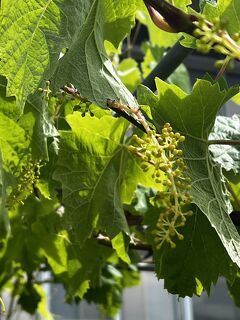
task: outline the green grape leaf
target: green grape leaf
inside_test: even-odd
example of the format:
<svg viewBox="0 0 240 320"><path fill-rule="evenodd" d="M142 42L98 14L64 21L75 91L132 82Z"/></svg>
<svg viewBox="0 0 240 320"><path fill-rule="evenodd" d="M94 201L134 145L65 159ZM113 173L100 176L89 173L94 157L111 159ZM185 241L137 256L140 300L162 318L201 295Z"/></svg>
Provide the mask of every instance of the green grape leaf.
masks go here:
<svg viewBox="0 0 240 320"><path fill-rule="evenodd" d="M61 19L61 10L54 1L48 1L46 4L41 1L32 0L28 2L21 0L17 2L11 1L2 4L0 19L0 48L1 62L0 60L1 73L8 79L7 96L16 96L18 108L23 111L24 103L30 93L34 92L42 79L44 74L51 63L56 63L59 57L59 53L64 46L64 38L68 32L68 28L64 28L63 25L67 25L66 16L63 14Z"/></svg>
<svg viewBox="0 0 240 320"><path fill-rule="evenodd" d="M203 13L206 17L208 20L212 21L216 18L219 18L223 23L230 34L234 33L239 32L240 28L240 22L239 18L240 14L240 4L238 0L219 0L216 2L212 1L212 4L210 1L206 2L205 7L204 5Z"/></svg>
<svg viewBox="0 0 240 320"><path fill-rule="evenodd" d="M143 0L123 0L120 2L117 0L107 0L103 1L99 1L99 10L96 17L102 17L104 22L103 31L104 35L104 39L109 41L117 48L124 37L129 33L131 28L135 23L135 16L137 9L144 7Z"/></svg>
<svg viewBox="0 0 240 320"><path fill-rule="evenodd" d="M122 230L128 233L128 229L120 199L120 181L119 170L121 170L121 153L119 147L128 124L124 121L107 116L103 116L101 119L93 118L87 114L84 118L78 111L71 115L67 116L67 120L73 131L66 131L61 133L61 139L58 166L54 175L55 179L61 182L63 190L63 202L66 207L66 212L70 213L72 217L69 221L74 221L72 228L75 228L76 224L81 227L79 237L85 239L90 235L92 231L97 225L104 231L109 231L114 237Z"/></svg>
<svg viewBox="0 0 240 320"><path fill-rule="evenodd" d="M240 115L234 115L231 117L218 116L216 119L215 124L211 133L209 137L210 140L240 140ZM209 149L213 154L215 161L221 165L224 169L228 171L232 170L236 173L239 173L240 169L240 161L239 163L240 155L240 145L230 145L212 144Z"/></svg>
<svg viewBox="0 0 240 320"><path fill-rule="evenodd" d="M146 222L150 222L150 228L149 233L153 243L155 268L158 278L164 279L164 286L170 293L179 295L180 297L196 295L201 295L203 289L210 293L211 285L216 283L219 276L225 276L231 283L234 279L238 268L232 263L217 234L210 224L207 218L200 210L195 207L194 211L194 215L188 218L186 224L178 231L185 236L183 240L176 240L176 248L171 249L167 243L163 244L160 250L156 250L153 237L150 232L156 226L153 216L158 219L159 213L155 207L154 212L150 210L147 214Z"/></svg>
<svg viewBox="0 0 240 320"><path fill-rule="evenodd" d="M11 235L7 243L7 247L5 252L0 261L1 265L1 271L8 269L10 265L8 261L11 261L11 269L8 271L11 272L12 277L14 272L13 264L19 264L27 272L31 272L37 268L43 257L38 250L39 246L39 242L37 242L33 234L24 226L18 221L19 226L14 226L14 230L12 230Z"/></svg>
<svg viewBox="0 0 240 320"><path fill-rule="evenodd" d="M94 302L95 303L101 304L101 308L104 313L110 317L114 317L118 313L121 306L123 286L122 275L121 271L117 270L114 266L110 265L106 265L102 271L101 280L101 285L96 287L91 288L84 297L88 303Z"/></svg>
<svg viewBox="0 0 240 320"><path fill-rule="evenodd" d="M188 168L188 173L191 180L193 201L208 218L211 224L216 230L218 235L232 260L240 266L240 237L229 216L232 209L231 205L228 199L223 176L219 167L214 162L208 149L208 144L207 140L214 123L216 115L221 106L236 93L237 88L227 89L223 82L215 83L205 80L197 80L192 91L189 95L176 86L168 84L156 78L156 83L158 91L158 96L154 95L150 90L141 85L138 96L139 102L150 106L154 125L159 131L165 122L169 122L175 131L179 131L187 137L183 147L185 161Z"/></svg>
<svg viewBox="0 0 240 320"><path fill-rule="evenodd" d="M124 0L124 3L117 1L106 1L96 0L92 2L91 7L81 29L80 37L74 38L75 41L69 46L69 50L60 60L59 65L54 76L54 84L55 88L60 88L65 84L70 82L79 90L81 94L102 107L106 107L106 101L108 98L118 100L131 105L136 106L136 102L131 94L122 83L112 65L106 54L104 46L104 40L111 40L116 47L133 23L133 18L139 0L132 1L128 0Z"/></svg>
<svg viewBox="0 0 240 320"><path fill-rule="evenodd" d="M66 270L66 259L63 232L56 232L61 222L60 216L53 212L59 204L55 199L50 201L46 200L39 201L39 199L33 196L25 200L24 204L11 211L11 231L6 250L3 256L1 256L1 270L9 267L9 261L11 264L18 263L26 271L30 273L38 268L39 264L45 262L47 257L48 262L52 269L57 274Z"/></svg>
<svg viewBox="0 0 240 320"><path fill-rule="evenodd" d="M227 282L229 293L233 300L236 305L236 306L240 307L240 298L239 294L240 288L240 274L238 273L236 278L235 278L234 282L230 282L230 281Z"/></svg>
<svg viewBox="0 0 240 320"><path fill-rule="evenodd" d="M37 89L43 79L50 79L57 68L57 72L55 77L57 89L70 82L74 84L85 97L104 106L107 98L120 99L131 104L135 104L133 97L120 81L105 52L104 45L104 40L112 41L114 46L118 46L120 42L134 23L134 14L141 0L129 1L131 0L117 1L86 0L82 1L67 0L51 0L46 3L42 0L16 1L11 0L2 4L0 19L0 53L1 59L0 64L1 74L7 78L7 96L16 96L18 110L22 111L27 97ZM65 56L60 59L61 52L67 48L69 49Z"/></svg>
<svg viewBox="0 0 240 320"><path fill-rule="evenodd" d="M129 265L126 269L126 267L122 265L120 269L116 269L116 267L108 264L103 268L101 276L101 284L98 286L90 288L84 297L89 303L92 302L100 304L103 310L108 316L113 317L118 313L121 306L123 290L124 288L133 286L139 284L140 280L139 273L137 269L134 265Z"/></svg>
<svg viewBox="0 0 240 320"><path fill-rule="evenodd" d="M61 221L60 216L53 214L46 217L42 217L32 224L32 232L34 240L39 246L39 251L41 255L46 257L47 261L55 275L61 274L66 271L67 267L67 249L68 237L66 231L62 230L58 232L54 232L54 227L56 230Z"/></svg>
<svg viewBox="0 0 240 320"><path fill-rule="evenodd" d="M31 151L33 159L48 160L47 137L53 137L58 135L58 133L52 122L50 118L47 118L47 112L45 115L42 111L41 105L27 102L25 107L24 114L19 118L18 124L25 130L26 134L30 139L29 151Z"/></svg>
<svg viewBox="0 0 240 320"><path fill-rule="evenodd" d="M66 291L67 289L66 295L67 301L71 302L74 297L82 298L88 290L91 284L92 287L99 286L101 282L101 275L102 269L106 263L108 258L112 256L113 252L112 248L100 245L99 245L95 239L88 239L83 247L80 242L71 241L70 237L70 243L67 248L68 252L68 266L65 273L61 275L61 280L63 281Z"/></svg>
<svg viewBox="0 0 240 320"><path fill-rule="evenodd" d="M157 186L151 177L151 173L144 173L140 166L141 162L136 161L136 157L132 153L128 151L127 146L123 144L126 131L128 127L128 123L122 119L117 119L107 115L100 118L91 117L87 114L83 118L80 112L75 112L71 115L68 115L66 119L73 131L62 131L60 145L59 156L56 170L54 174L54 178L61 183L63 191L63 204L65 204L67 220L73 229L79 228L77 233L82 241L90 236L94 229L100 230L107 233L109 237L114 237L120 232L129 233L127 224L123 208L123 203L130 204L132 200L133 195L138 183L152 187Z"/></svg>

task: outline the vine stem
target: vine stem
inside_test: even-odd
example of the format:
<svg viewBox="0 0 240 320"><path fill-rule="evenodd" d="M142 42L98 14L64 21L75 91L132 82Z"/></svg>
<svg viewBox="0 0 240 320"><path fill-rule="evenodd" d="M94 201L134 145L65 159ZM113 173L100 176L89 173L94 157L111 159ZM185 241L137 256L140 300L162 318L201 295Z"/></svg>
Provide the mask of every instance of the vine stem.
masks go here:
<svg viewBox="0 0 240 320"><path fill-rule="evenodd" d="M224 74L226 70L226 67L227 69L229 62L230 64L231 59L230 57L226 57L226 58L218 73L215 78L215 81L218 81Z"/></svg>
<svg viewBox="0 0 240 320"><path fill-rule="evenodd" d="M217 144L222 145L240 145L240 140L208 140L207 143L209 145Z"/></svg>

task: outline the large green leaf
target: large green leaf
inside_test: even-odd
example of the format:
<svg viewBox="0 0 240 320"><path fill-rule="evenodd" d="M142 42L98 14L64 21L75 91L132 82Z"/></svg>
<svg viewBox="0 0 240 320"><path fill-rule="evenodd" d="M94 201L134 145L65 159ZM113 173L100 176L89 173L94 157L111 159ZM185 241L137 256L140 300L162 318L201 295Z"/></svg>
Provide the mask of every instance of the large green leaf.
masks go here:
<svg viewBox="0 0 240 320"><path fill-rule="evenodd" d="M236 306L240 307L240 298L239 294L240 290L240 274L238 273L236 278L234 282L233 283L229 282L227 282L228 286L228 289L230 294L236 305Z"/></svg>
<svg viewBox="0 0 240 320"><path fill-rule="evenodd" d="M166 121L172 124L173 128L186 136L186 141L183 145L185 161L188 167L188 173L192 181L192 191L193 201L207 216L212 226L216 229L217 233L231 258L235 262L240 266L240 237L229 216L231 210L231 206L228 199L223 176L220 169L213 160L209 152L207 140L214 123L216 115L221 106L236 92L235 88L228 90L223 83L212 83L206 80L198 80L194 86L192 92L188 95L176 86L167 84L159 79L156 80L158 92L157 96L153 94L150 90L142 86L139 91L138 99L141 104L149 105L151 109L154 124L159 130Z"/></svg>
<svg viewBox="0 0 240 320"><path fill-rule="evenodd" d="M109 264L104 267L102 272L101 279L101 285L90 289L84 297L89 303L96 303L101 304L101 307L105 313L109 316L114 317L118 313L121 306L123 293L124 288L133 286L139 284L139 273L136 267L132 265L126 267L121 265L121 268L117 268L114 266Z"/></svg>
<svg viewBox="0 0 240 320"><path fill-rule="evenodd" d="M68 28L63 28L63 23L67 26L67 16L63 13L61 17L61 12L55 1L32 0L28 2L22 0L18 1L8 1L3 3L0 18L0 53L1 59L0 66L2 75L6 76L8 81L7 96L16 96L18 102L18 106L22 109L28 95L35 91L40 82L43 78L46 71L52 63L56 64L60 51L64 46L64 39L68 32Z"/></svg>
<svg viewBox="0 0 240 320"><path fill-rule="evenodd" d="M136 159L123 143L128 124L125 120L114 118L110 116L104 116L99 119L95 117L90 117L87 113L84 118L78 111L66 117L72 131L62 131L61 136L59 158L56 171L54 175L55 179L61 182L63 191L63 202L66 208L67 219L72 228L76 228L78 236L82 239L86 239L92 232L96 228L106 232L113 237L119 234L120 230L128 234L128 228L123 209L123 203L130 204L138 182L151 187L156 186L149 173L144 173Z"/></svg>
<svg viewBox="0 0 240 320"><path fill-rule="evenodd" d="M222 166L226 171L233 170L236 174L240 169L240 145L232 145L212 144L209 149L213 154L214 160ZM240 140L240 119L239 115L235 115L232 117L217 116L214 127L212 132L209 138L215 140Z"/></svg>
<svg viewBox="0 0 240 320"><path fill-rule="evenodd" d="M81 242L71 241L67 246L68 255L67 259L68 264L64 274L60 276L61 281L63 282L66 290L66 298L70 303L74 297L82 298L85 293L86 293L90 286L98 286L101 282L101 271L103 267L107 262L107 260L114 252L111 247L103 246L98 244L96 239L88 239L83 247Z"/></svg>
<svg viewBox="0 0 240 320"><path fill-rule="evenodd" d="M126 7L122 7L122 3L115 1L109 6L109 1L93 1L87 17L82 27L79 31L80 35L72 42L66 55L60 61L59 66L56 72L54 81L56 89L65 84L70 82L78 88L82 95L101 106L105 107L108 98L112 99L121 100L126 103L136 106L136 102L128 90L124 87L105 52L103 41L110 39L112 35L117 36L113 44L117 45L119 41L115 41L119 38L119 34L124 35L121 30L127 31L125 27L122 30L122 22L124 26L126 22L125 14L127 7L131 11L130 3L136 8L136 2L125 1ZM119 24L115 25L114 23L117 18L116 13L121 17ZM119 28L116 35L109 30ZM105 26L104 22L108 23ZM131 18L128 14L127 17Z"/></svg>
<svg viewBox="0 0 240 320"><path fill-rule="evenodd" d="M231 261L225 249L221 244L220 240L215 231L211 226L205 215L199 209L193 208L194 215L188 218L185 226L179 230L184 236L184 240L176 240L176 249L171 249L166 242L159 251L155 249L154 239L152 238L154 254L155 268L158 278L164 279L164 286L171 294L177 294L182 297L187 296L192 296L193 294L200 295L203 289L210 293L211 285L216 283L219 276L225 276L231 283L234 279L237 271L237 267ZM150 225L150 231L155 227L154 215L157 221L159 214L155 207L154 212L150 209L146 216L146 220ZM149 233L151 239L151 231Z"/></svg>
<svg viewBox="0 0 240 320"><path fill-rule="evenodd" d="M131 1L125 0L120 2L115 0L85 0L81 1L67 0L51 0L47 2L42 0L31 0L27 2L23 0L17 1L11 0L2 4L0 20L0 53L1 59L0 63L1 73L8 79L7 96L16 96L18 107L22 110L28 95L36 90L42 79L48 79L52 76L58 65L58 69L55 77L57 89L61 86L71 82L90 100L104 106L107 98L120 99L135 105L133 97L122 84L112 66L110 61L106 55L104 47L104 40L112 41L113 45L118 46L120 42L134 23L134 15L140 0ZM60 54L65 47L69 49L67 54L59 60Z"/></svg>
<svg viewBox="0 0 240 320"><path fill-rule="evenodd" d="M55 273L60 273L66 270L66 257L64 243L64 239L59 231L61 221L60 216L55 213L57 203L55 199L51 201L42 199L32 196L27 198L23 204L14 207L11 211L10 221L11 223L11 229L6 240L6 249L1 248L0 261L1 274L0 281L0 285L6 285L6 282L12 277L21 269L27 272L31 273L37 269L41 263L45 263L47 259ZM1 240L3 239L3 235L1 232Z"/></svg>
<svg viewBox="0 0 240 320"><path fill-rule="evenodd" d="M61 133L61 140L58 164L54 177L62 183L63 195L63 202L66 207L67 212L71 213L72 218L68 221L73 224L72 228L79 226L80 228L78 232L81 239L86 239L97 225L101 225L102 231L111 231L111 235L116 235L122 230L128 233L128 229L120 199L121 167L121 150L118 145L122 142L126 127L126 122L118 119L113 119L108 116L102 117L101 119L93 118L87 115L83 118L79 112L76 112L72 115L67 116L67 120L73 131L66 131Z"/></svg>

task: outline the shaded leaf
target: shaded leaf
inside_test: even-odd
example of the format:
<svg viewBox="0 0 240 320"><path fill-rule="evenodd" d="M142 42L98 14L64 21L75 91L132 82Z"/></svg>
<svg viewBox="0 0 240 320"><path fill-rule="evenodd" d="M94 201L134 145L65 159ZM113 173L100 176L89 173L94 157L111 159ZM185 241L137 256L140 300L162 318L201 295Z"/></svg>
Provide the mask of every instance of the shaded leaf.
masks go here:
<svg viewBox="0 0 240 320"><path fill-rule="evenodd" d="M234 280L237 268L231 261L226 251L222 245L217 234L210 224L205 215L195 207L193 216L188 218L185 226L178 231L185 236L183 240L176 240L176 248L172 249L166 242L160 250L156 250L153 238L152 240L154 253L155 267L158 278L164 279L164 286L170 293L179 295L180 297L196 295L201 295L202 290L206 290L210 294L211 285L216 283L219 276L223 274L230 282ZM150 215L154 213L150 210L146 219L152 223L152 228L156 228ZM155 219L159 217L159 212L155 212Z"/></svg>
<svg viewBox="0 0 240 320"><path fill-rule="evenodd" d="M234 282L227 282L229 293L232 298L233 299L236 306L240 307L240 294L239 296L240 288L240 274L238 273L236 278L235 278Z"/></svg>
<svg viewBox="0 0 240 320"><path fill-rule="evenodd" d="M89 289L90 285L94 287L99 285L101 282L101 275L102 269L106 263L108 258L112 256L114 252L111 248L104 246L99 245L95 239L90 239L86 241L85 245L82 245L82 243L71 241L68 246L68 265L66 269L64 274L61 275L60 279L64 284L66 291L66 297L68 302L72 302L74 297L83 298L83 297Z"/></svg>
<svg viewBox="0 0 240 320"><path fill-rule="evenodd" d="M25 310L29 313L32 314L34 314L36 310L41 299L41 297L39 293L34 286L30 281L28 281L21 294L18 300L18 302L22 307Z"/></svg>
<svg viewBox="0 0 240 320"><path fill-rule="evenodd" d="M111 265L106 265L102 272L101 279L101 285L89 289L87 293L84 298L89 302L92 302L101 304L101 309L109 316L114 316L118 313L121 306L122 300L123 289L126 287L130 287L139 284L140 280L140 276L138 271L135 266L131 265L126 268L122 266L120 269L116 269L116 267Z"/></svg>

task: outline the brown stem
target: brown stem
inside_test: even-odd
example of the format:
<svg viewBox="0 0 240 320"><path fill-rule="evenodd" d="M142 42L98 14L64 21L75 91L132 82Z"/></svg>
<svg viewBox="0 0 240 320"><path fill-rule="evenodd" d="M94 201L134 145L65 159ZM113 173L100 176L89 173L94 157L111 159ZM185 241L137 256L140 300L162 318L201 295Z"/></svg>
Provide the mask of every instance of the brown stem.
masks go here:
<svg viewBox="0 0 240 320"><path fill-rule="evenodd" d="M207 144L210 145L214 144L225 145L240 145L240 140L208 140Z"/></svg>
<svg viewBox="0 0 240 320"><path fill-rule="evenodd" d="M144 217L143 219L143 216L137 215L131 215L129 212L125 212L127 221L129 226L134 226L138 225L136 226L142 225L143 221Z"/></svg>
<svg viewBox="0 0 240 320"><path fill-rule="evenodd" d="M42 281L36 280L31 281L35 284L39 284L40 285L50 283L54 283L54 279L50 278L49 279L41 280Z"/></svg>
<svg viewBox="0 0 240 320"><path fill-rule="evenodd" d="M220 69L218 73L215 78L216 82L217 81L222 77L225 72L228 65L231 60L231 58L229 57L227 57Z"/></svg>

